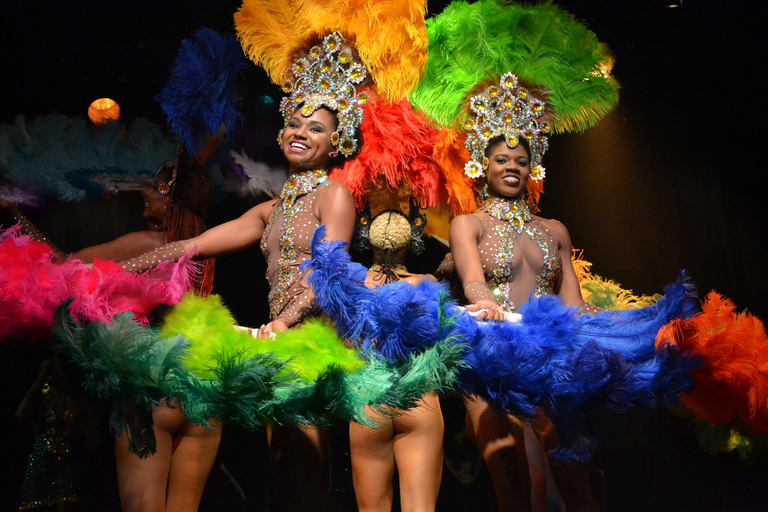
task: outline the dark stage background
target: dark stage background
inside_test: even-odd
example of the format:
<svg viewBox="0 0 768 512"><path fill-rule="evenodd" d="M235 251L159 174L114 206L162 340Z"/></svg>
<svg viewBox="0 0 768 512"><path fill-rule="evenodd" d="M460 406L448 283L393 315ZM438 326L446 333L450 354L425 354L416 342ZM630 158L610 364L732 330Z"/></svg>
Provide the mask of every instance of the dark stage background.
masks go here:
<svg viewBox="0 0 768 512"><path fill-rule="evenodd" d="M540 206L544 216L560 219L569 229L575 246L594 264L593 271L640 293L657 293L684 268L690 271L702 294L713 288L734 300L738 306L768 320L765 262L768 209L762 131L764 42L755 34L766 10L755 3L695 2L670 9L663 0L567 0L558 3L588 24L616 53L614 73L623 86L618 109L585 134L552 136L545 160L548 177ZM230 33L238 1L17 1L2 0L0 11L0 122L9 124L18 113L29 119L54 112L83 116L92 100L106 95L119 101L124 122L142 116L162 124L162 112L153 97L160 91L181 42L203 26ZM596 462L605 511L764 511L768 498L764 485L768 470L765 458L746 466L734 454L707 455L698 447L690 420L664 411L638 411L619 417L595 418L602 443ZM200 510L268 510L267 471L264 437L226 429L221 452ZM75 250L142 227L138 194L75 204L48 204L33 219L65 250ZM40 353L26 347L0 347L3 378L2 419L6 434L2 442L0 510L14 510L32 434L14 421L13 412L38 371ZM264 264L256 249L219 259L215 291L222 294L241 324L259 325L267 316ZM482 468L475 483L463 485L446 469L439 510L493 510L492 488ZM259 108L258 96L280 97L261 70L254 66L244 75L243 108L249 126L271 124ZM342 428L338 428L330 484L345 509L354 506ZM462 417L449 400L446 405L446 453L450 460L462 459ZM220 197L211 219L213 224L232 218L264 198L237 199ZM410 262L418 270L432 271L440 257L437 247L435 257ZM429 2L430 13L438 13L446 2ZM104 466L110 469L109 450L103 452ZM116 507L114 492L106 500Z"/></svg>

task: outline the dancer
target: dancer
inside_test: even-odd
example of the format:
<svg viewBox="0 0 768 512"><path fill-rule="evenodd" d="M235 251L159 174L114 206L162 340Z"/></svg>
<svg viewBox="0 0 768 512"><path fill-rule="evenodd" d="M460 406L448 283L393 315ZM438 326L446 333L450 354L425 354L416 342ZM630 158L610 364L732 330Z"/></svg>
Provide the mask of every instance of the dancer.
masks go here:
<svg viewBox="0 0 768 512"><path fill-rule="evenodd" d="M356 500L360 511L388 511L392 509L394 471L398 469L401 509L406 512L434 511L441 482L442 462L443 419L437 394L431 393L424 396L415 407L393 417L385 417L372 411L368 413L382 425L374 428L350 422L350 447ZM415 285L423 281L434 281L434 276L409 273L403 264L412 240L412 227L407 217L396 211L385 211L375 217L369 227L370 244L373 251L374 264L367 273L365 284L370 288L397 281Z"/></svg>
<svg viewBox="0 0 768 512"><path fill-rule="evenodd" d="M345 184L354 194L359 212L355 247L361 251L373 251L373 264L364 276L364 284L372 291L396 287L407 293L422 284L436 285L432 275L409 273L404 263L407 255L420 256L426 247L421 236L427 226L423 207L445 205L445 179L431 155L437 132L415 113L406 99L392 103L373 97L364 108L365 118L361 126L361 136L366 140L357 157L333 172L332 177ZM442 475L443 418L435 389L422 396L414 408L402 412L387 408L386 416L369 407L368 411L382 426L373 427L354 422L350 423L351 456L356 500L360 511L390 511L393 503L393 479L396 467L398 472L401 509L412 511L434 511ZM360 342L360 351L367 357L380 357L375 348ZM409 322L406 317L392 322ZM414 347L426 342L421 338ZM426 343L424 349L435 350Z"/></svg>
<svg viewBox="0 0 768 512"><path fill-rule="evenodd" d="M354 203L350 193L344 186L327 179L329 162L341 152L333 143L340 131L354 130L354 126L340 124L335 110L319 105L305 116L298 105L287 112L279 140L289 168L289 176L279 198L259 204L236 219L217 226L196 237L176 242L143 256L124 262L124 269L138 271L154 267L162 261L188 256L197 259L205 259L241 250L260 242L262 250L268 262L267 275L270 285L270 321L258 329L258 337L268 337L274 332L284 331L315 315L312 292L304 283L299 272L299 264L309 257L309 242L313 229L321 223L327 225L329 239L350 242L354 226ZM312 507L329 507L325 496L323 472L327 433L317 427L307 425L295 428L269 429L268 435L281 505L287 510L308 510ZM306 492L294 493L288 484L298 474L303 475ZM335 35L325 41L340 45L340 40Z"/></svg>
<svg viewBox="0 0 768 512"><path fill-rule="evenodd" d="M367 73L366 66L374 67L373 81L380 92L402 95L402 80L415 84L420 69L412 64L424 61L423 4L403 2L399 9L413 10L395 29L405 31L405 36L393 41L383 23L391 19L369 19L366 9L340 17L337 6L324 4L310 5L312 12L284 5L284 12L267 2L247 1L235 16L236 28L246 54L265 67L272 77L290 93L280 104L285 123L277 139L289 166L289 176L279 198L256 206L238 218L208 231L201 236L173 244L137 259L125 262L125 268L138 271L184 255L202 259L238 250L259 242L268 262L267 277L270 284L270 321L258 329L258 336L263 337L297 326L306 319L317 315L312 293L299 273L299 264L309 257L309 244L313 229L321 223L326 225L328 239L350 242L354 227L355 211L352 196L345 187L328 179L327 171L342 157L353 156L358 146L357 129L362 119L362 106L369 100L368 92L362 90ZM280 505L285 511L326 510L331 506L325 490L323 471L327 433L318 427L306 425L295 428L269 428L268 433L274 478ZM361 55L362 65L357 59L355 47L345 44L345 37L354 42ZM297 493L294 485L297 478L303 482L303 492ZM404 55L413 55L417 60L401 61ZM284 29L290 31L291 37L275 33ZM390 75L396 68L402 72Z"/></svg>
<svg viewBox="0 0 768 512"><path fill-rule="evenodd" d="M451 252L468 306L478 319L502 320L505 312L514 312L532 295L557 294L565 305L586 309L570 259L571 244L567 229L558 222L533 215L529 206L536 204L545 172L540 159L546 148L549 131L588 127L615 105L617 86L605 71L611 56L594 35L564 12L551 5L531 7L504 5L488 0L469 5L458 3L451 4L429 25L430 51L426 76L409 98L415 106L444 127L461 127L466 133L466 150L460 147L464 135L449 130L436 148L436 158L447 168L455 169L452 202L456 216L449 227ZM530 463L528 449L533 432L528 423L500 412L478 397L466 399L468 431L477 444L492 476L500 510L525 510L542 509L546 500L542 466ZM481 209L473 213L472 180L483 177ZM532 53L530 40L546 41L550 53L545 65L537 60L545 53ZM480 46L484 48L466 62L461 56ZM590 78L591 91L578 85L583 77ZM456 177L461 159L467 177ZM489 84L488 74L502 77ZM462 105L467 105L473 110L462 113ZM522 87L523 78L533 87ZM563 51L569 44L575 53ZM577 63L576 53L585 59ZM470 92L483 91L470 98Z"/></svg>
<svg viewBox="0 0 768 512"><path fill-rule="evenodd" d="M152 410L154 435L157 442L155 453L150 456L141 457L130 451L127 433L120 434L115 445L118 482L122 505L125 510L195 510L218 449L222 430L194 424L187 421L175 401L163 399ZM149 249L161 247L164 240L188 229L199 229L203 226L202 216L208 203L207 179L200 168L190 164L183 151L178 161L170 162L162 167L155 176L153 186L142 193L145 200L144 217L154 229L127 234L112 241L79 251L73 256L89 262L140 255ZM209 291L212 283L212 272L196 272L188 282L192 288L202 293ZM32 233L37 240L48 240L29 221L17 215L25 231ZM113 306L127 307L128 302L119 302ZM110 302L110 296L106 295L104 301ZM106 274L100 279L107 280Z"/></svg>

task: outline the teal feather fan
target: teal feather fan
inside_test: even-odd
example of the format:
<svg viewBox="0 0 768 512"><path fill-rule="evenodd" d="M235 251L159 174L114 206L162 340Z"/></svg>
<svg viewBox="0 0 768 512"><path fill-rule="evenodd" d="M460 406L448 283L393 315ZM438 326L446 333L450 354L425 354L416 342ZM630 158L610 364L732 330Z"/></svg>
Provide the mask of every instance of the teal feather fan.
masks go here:
<svg viewBox="0 0 768 512"><path fill-rule="evenodd" d="M264 363L260 358L270 357L284 364L273 384L271 398L259 400L238 396L240 390L235 386L214 385L233 393L226 398L230 406L225 408L207 405L205 401L219 403L205 395L206 387L192 379L186 384L191 395L181 400L188 419L201 423L214 416L252 429L259 423L305 423L322 424L334 419L351 420L372 425L364 410L367 405L384 411L411 407L426 392L453 388L460 365L463 346L452 340L446 340L398 364L390 364L382 360L364 361L338 337L333 326L320 319L312 319L298 327L277 335L276 339L255 339L249 332L235 328L235 321L218 296L213 295L203 298L189 294L173 308L164 320L162 331L164 336L180 335L189 340L190 345L182 357L188 375L203 376L210 382L220 383L219 373L232 366L245 365L250 361ZM195 407L187 406L194 401Z"/></svg>
<svg viewBox="0 0 768 512"><path fill-rule="evenodd" d="M453 2L439 15L427 21L429 49L425 76L409 97L413 107L423 112L442 128L460 128L464 120L463 103L476 91L508 71L516 74L523 84L549 105L553 132L582 131L593 125L617 105L619 85L610 74L613 58L607 46L599 42L597 36L571 15L549 2L534 7L491 0L481 0L471 4L461 1Z"/></svg>
<svg viewBox="0 0 768 512"><path fill-rule="evenodd" d="M175 157L178 141L163 131L162 127L145 119L135 119L128 125L117 120L95 128L82 118L53 114L28 121L21 114L10 124L0 124L0 180L23 189L38 196L66 201L81 201L107 191L112 192L122 189L138 190L148 182L160 166Z"/></svg>
<svg viewBox="0 0 768 512"><path fill-rule="evenodd" d="M132 315L128 313L115 316L109 324L98 323L80 324L71 317L68 310L71 301L66 301L55 312L53 332L61 342L61 347L65 354L83 370L86 376L86 386L95 396L110 403L112 407L110 425L116 437L123 433L128 435L129 449L143 458L155 452L156 442L152 426L152 405L158 403L163 397L176 395L175 379L184 373L180 358L188 344L182 337L174 337L161 340L152 329L141 326L132 319Z"/></svg>

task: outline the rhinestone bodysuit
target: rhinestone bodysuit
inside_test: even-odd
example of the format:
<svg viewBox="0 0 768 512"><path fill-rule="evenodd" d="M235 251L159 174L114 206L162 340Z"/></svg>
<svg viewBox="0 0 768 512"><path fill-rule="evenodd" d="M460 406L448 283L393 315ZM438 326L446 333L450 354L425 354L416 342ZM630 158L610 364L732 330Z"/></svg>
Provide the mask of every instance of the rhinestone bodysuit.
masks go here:
<svg viewBox="0 0 768 512"><path fill-rule="evenodd" d="M310 244L312 235L319 222L312 212L313 205L317 188L327 183L327 175L323 169L299 173L290 177L284 186L279 199L274 205L260 243L260 247L268 263L266 277L270 284L269 302L270 306L270 319L283 318L290 324L298 322L312 310L314 301L314 294L301 283L300 263L310 258L311 251ZM269 247L279 247L279 252L271 255Z"/></svg>
<svg viewBox="0 0 768 512"><path fill-rule="evenodd" d="M532 292L534 296L539 297L546 294L554 294L554 287L562 273L562 264L555 240L541 226L538 220L531 215L525 202L521 200L506 200L493 198L486 201L482 210L485 214L482 218L484 234L478 247L487 285L499 305L507 311L514 312L518 309L511 298L513 285L515 278L515 243L522 234L537 244L543 254L543 263L539 272L535 277L535 286Z"/></svg>

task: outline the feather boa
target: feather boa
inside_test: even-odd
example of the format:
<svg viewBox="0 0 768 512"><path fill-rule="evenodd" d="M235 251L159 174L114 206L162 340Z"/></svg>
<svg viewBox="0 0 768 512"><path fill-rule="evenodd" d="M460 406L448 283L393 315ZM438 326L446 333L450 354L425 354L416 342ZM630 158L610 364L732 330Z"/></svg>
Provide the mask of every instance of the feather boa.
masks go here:
<svg viewBox="0 0 768 512"><path fill-rule="evenodd" d="M110 323L79 324L65 305L57 313L55 330L69 356L86 372L88 388L99 397L113 404L112 426L116 433L128 432L132 449L142 456L154 452L151 406L162 398L176 399L188 420L205 425L211 417L252 430L268 423L294 424L299 423L325 424L334 419L350 420L373 426L377 424L365 412L366 406L388 416L410 407L427 391L453 388L461 363L461 349L456 343L439 343L396 364L375 358L366 363L337 337L333 328L320 320L312 320L271 340L256 340L245 329L236 329L234 320L217 295L204 298L189 294L166 315L161 330L141 326L127 313L115 316Z"/></svg>
<svg viewBox="0 0 768 512"><path fill-rule="evenodd" d="M682 401L697 416L714 424L727 423L738 419L759 433L768 434L768 338L762 322L756 317L748 313L737 313L735 305L729 300L714 292L710 292L703 303L701 312L686 320L682 319L673 321L658 333L656 345L673 345L681 351L692 353L701 360L701 366L693 372L694 387L692 392L682 397Z"/></svg>
<svg viewBox="0 0 768 512"><path fill-rule="evenodd" d="M46 245L19 234L18 229L0 231L0 341L15 338L33 341L47 336L50 330L54 311L66 299L73 298L70 310L78 319L86 321L107 321L119 312L131 312L137 321L146 324L149 320L152 310L160 304L171 305L176 303L189 288L189 276L195 266L190 260L183 260L177 263L165 262L153 271L143 274L133 274L122 270L121 266L109 261L96 260L91 268L78 260L72 259L56 264L54 252Z"/></svg>
<svg viewBox="0 0 768 512"><path fill-rule="evenodd" d="M425 347L429 347L446 334L440 321L438 296L447 294L443 286L435 283L423 282L415 286L407 283L397 282L371 290L364 285L366 270L362 265L352 262L348 253L343 250L345 242L322 242L326 228L322 226L315 230L312 241L312 259L301 264L302 271L312 270L307 279L309 284L315 291L317 304L336 325L339 335L356 343L367 357L378 355L391 362L402 359Z"/></svg>
<svg viewBox="0 0 768 512"><path fill-rule="evenodd" d="M235 329L234 319L218 297L200 298L188 294L164 319L162 330L164 336L180 335L191 342L184 360L185 367L194 375L208 375L227 365L232 356L237 360L257 359L267 356L284 362L272 401L250 405L234 396L228 398L238 403L237 412L252 411L251 418L282 423L325 423L328 416L370 424L372 420L364 413L364 407L404 409L414 404L427 391L451 388L458 370L460 353L457 347L440 345L425 353L414 354L394 365L378 358L365 363L354 349L347 347L336 334L334 328L320 319L309 320L297 328L278 334L274 340L254 339L247 331ZM205 414L227 418L249 428L257 423L253 420L244 423L241 417L233 418L225 411L210 409ZM197 413L194 418L200 422L208 417Z"/></svg>
<svg viewBox="0 0 768 512"><path fill-rule="evenodd" d="M373 78L378 94L390 101L399 101L418 83L426 61L427 38L424 17L426 13L426 2L421 0L338 0L319 2L304 0L245 0L234 16L237 35L245 53L252 61L264 68L274 83L282 85L292 62L300 52L308 50L308 43L312 37L338 31L354 44L362 62Z"/></svg>
<svg viewBox="0 0 768 512"><path fill-rule="evenodd" d="M235 128L240 116L236 108L236 97L235 86L237 75L247 67L239 46L233 35L223 36L210 29L203 28L196 33L193 39L183 41L172 70L172 74L158 97L164 112L173 131L179 134L183 147L196 159L205 151L207 141L218 134L222 126L228 134Z"/></svg>

